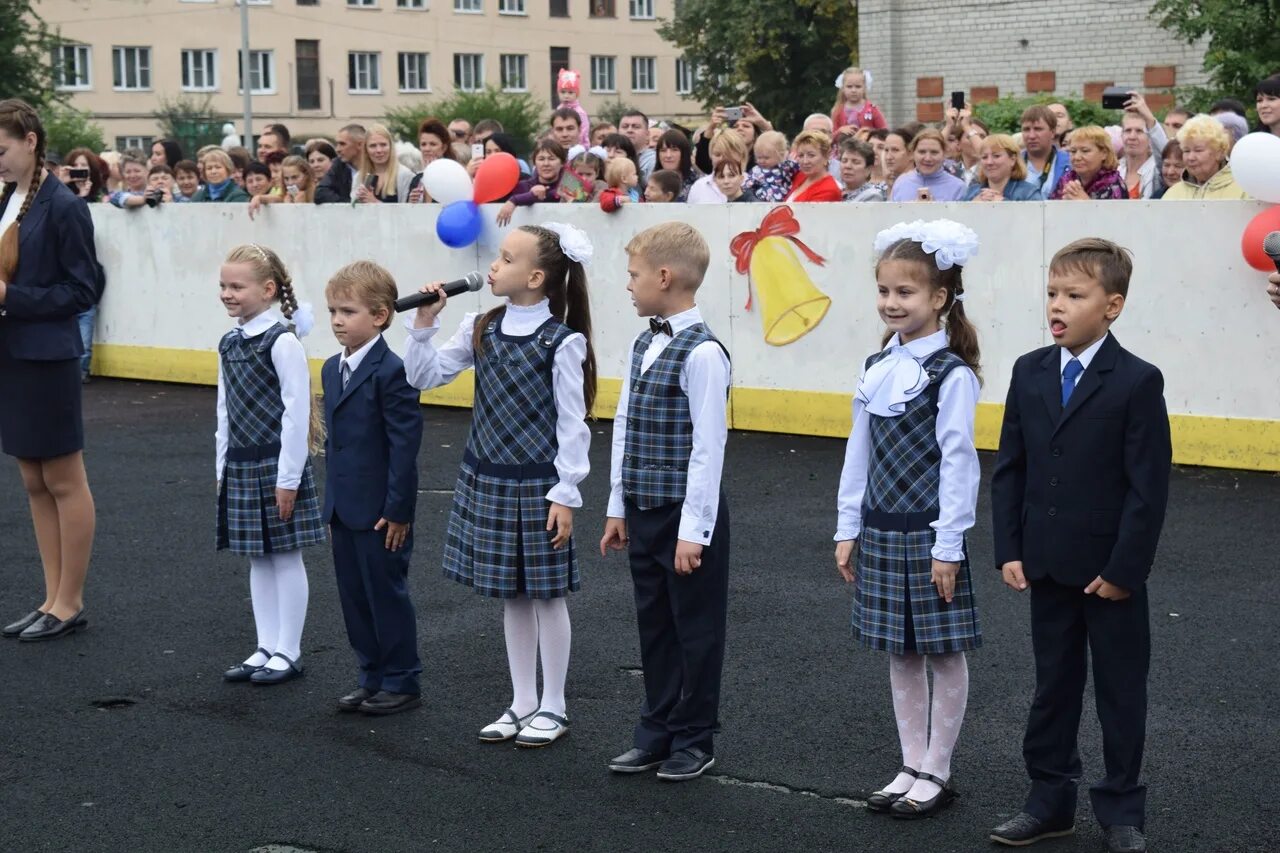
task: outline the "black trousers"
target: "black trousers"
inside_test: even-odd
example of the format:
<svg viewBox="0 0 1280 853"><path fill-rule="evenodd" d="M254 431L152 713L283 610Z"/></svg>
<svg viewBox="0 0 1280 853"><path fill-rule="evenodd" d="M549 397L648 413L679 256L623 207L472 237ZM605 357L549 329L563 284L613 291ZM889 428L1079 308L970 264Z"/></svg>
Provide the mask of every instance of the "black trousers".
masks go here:
<svg viewBox="0 0 1280 853"><path fill-rule="evenodd" d="M703 549L700 567L688 575L677 575L673 568L682 507L681 502L643 511L628 500L626 510L630 565L634 586L645 692L640 722L634 731L635 747L662 754L694 746L713 754L713 736L719 727L718 712L725 639L728 583L729 514L722 494L710 544Z"/></svg>
<svg viewBox="0 0 1280 853"><path fill-rule="evenodd" d="M1090 788L1093 811L1101 825L1144 825L1146 787L1139 782L1144 748L1150 651L1150 634L1147 588L1135 589L1127 600L1115 602L1084 594L1082 587L1066 586L1045 578L1031 583L1032 635L1036 668L1036 690L1024 741L1024 756L1032 787L1024 810L1039 819L1053 822L1073 820L1076 808L1076 785L1083 772L1077 742L1090 652L1093 666L1097 711L1103 735L1105 779Z"/></svg>

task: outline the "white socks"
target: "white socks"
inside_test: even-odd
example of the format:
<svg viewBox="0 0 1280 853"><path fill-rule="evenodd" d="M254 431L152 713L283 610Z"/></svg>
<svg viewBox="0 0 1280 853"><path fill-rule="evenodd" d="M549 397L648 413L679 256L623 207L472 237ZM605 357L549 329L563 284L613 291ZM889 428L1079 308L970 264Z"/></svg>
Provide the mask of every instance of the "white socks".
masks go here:
<svg viewBox="0 0 1280 853"><path fill-rule="evenodd" d="M564 692L571 646L571 629L566 598L534 600L522 597L504 600L504 630L513 690L512 710L522 718L538 710L545 710L562 716L566 713ZM537 666L540 649L543 673L543 692L541 705L538 700L537 683Z"/></svg>
<svg viewBox="0 0 1280 853"><path fill-rule="evenodd" d="M933 672L933 701L930 715L928 682L926 672L926 657L918 654L891 655L890 678L904 764L919 771L947 781L951 775L950 764L967 705L968 681L967 660L963 651L949 654L927 656L928 663ZM919 803L931 799L941 791L937 784L926 780L917 780L901 772L885 790L891 793L903 793Z"/></svg>
<svg viewBox="0 0 1280 853"><path fill-rule="evenodd" d="M250 584L252 604L259 646L269 652L282 654L295 662L299 662L301 637L305 621L309 592L308 582L301 550L250 557ZM280 659L270 659L256 651L245 662L246 666L266 666L275 671L287 669L288 665Z"/></svg>

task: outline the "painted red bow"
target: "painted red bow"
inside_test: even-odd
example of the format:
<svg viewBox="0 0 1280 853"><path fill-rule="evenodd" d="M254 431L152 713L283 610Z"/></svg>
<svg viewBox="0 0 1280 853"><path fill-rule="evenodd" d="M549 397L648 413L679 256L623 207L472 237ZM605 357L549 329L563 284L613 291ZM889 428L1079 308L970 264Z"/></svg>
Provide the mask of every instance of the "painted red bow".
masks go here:
<svg viewBox="0 0 1280 853"><path fill-rule="evenodd" d="M820 266L825 264L825 258L815 252L794 235L799 234L800 226L789 206L778 206L766 215L757 231L742 232L731 240L730 249L736 260L736 270L741 274L749 274L752 253L759 242L769 237L781 237L788 240L799 248L810 261ZM745 308L750 311L752 305L752 292L749 279L748 298Z"/></svg>

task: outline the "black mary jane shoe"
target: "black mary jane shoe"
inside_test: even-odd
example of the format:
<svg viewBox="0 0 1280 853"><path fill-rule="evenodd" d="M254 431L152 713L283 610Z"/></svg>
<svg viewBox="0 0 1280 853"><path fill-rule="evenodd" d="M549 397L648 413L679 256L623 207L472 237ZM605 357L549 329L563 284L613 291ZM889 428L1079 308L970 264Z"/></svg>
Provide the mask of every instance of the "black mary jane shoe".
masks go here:
<svg viewBox="0 0 1280 853"><path fill-rule="evenodd" d="M932 799L922 802L918 802L904 796L892 804L890 811L894 818L912 820L932 817L956 799L959 795L950 784L949 780L943 780L930 774L921 772L916 777L940 785L941 789Z"/></svg>
<svg viewBox="0 0 1280 853"><path fill-rule="evenodd" d="M261 667L256 667L246 663L239 663L226 671L223 676L224 681L233 683L248 682L253 674L263 668ZM262 648L258 648L255 652L255 654L261 653L269 658L271 653Z"/></svg>
<svg viewBox="0 0 1280 853"><path fill-rule="evenodd" d="M44 613L19 634L18 639L22 642L35 642L51 640L69 635L88 626L87 618L83 608L69 619L62 620L50 613Z"/></svg>
<svg viewBox="0 0 1280 853"><path fill-rule="evenodd" d="M289 665L285 670L274 670L265 666L250 676L250 683L257 685L272 685L284 683L302 675L303 671L302 667L286 656L278 652L271 657L281 659Z"/></svg>
<svg viewBox="0 0 1280 853"><path fill-rule="evenodd" d="M896 793L889 792L882 789L869 795L866 801L867 811L885 814L889 813L894 803L903 797L906 792ZM898 772L907 774L914 778L918 778L920 772L904 764Z"/></svg>
<svg viewBox="0 0 1280 853"><path fill-rule="evenodd" d="M43 616L46 614L42 611L38 609L32 611L20 619L4 627L0 633L5 638L17 638L20 634Z"/></svg>

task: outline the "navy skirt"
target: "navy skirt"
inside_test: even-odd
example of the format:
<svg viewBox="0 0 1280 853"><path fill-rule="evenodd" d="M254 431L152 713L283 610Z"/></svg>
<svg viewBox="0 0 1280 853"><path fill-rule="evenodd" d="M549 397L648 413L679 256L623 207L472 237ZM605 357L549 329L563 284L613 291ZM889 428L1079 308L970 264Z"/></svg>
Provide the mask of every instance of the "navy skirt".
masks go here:
<svg viewBox="0 0 1280 853"><path fill-rule="evenodd" d="M6 455L29 460L51 459L83 450L82 388L79 358L51 361L35 361L12 358L4 341L0 339L0 402L0 448Z"/></svg>

